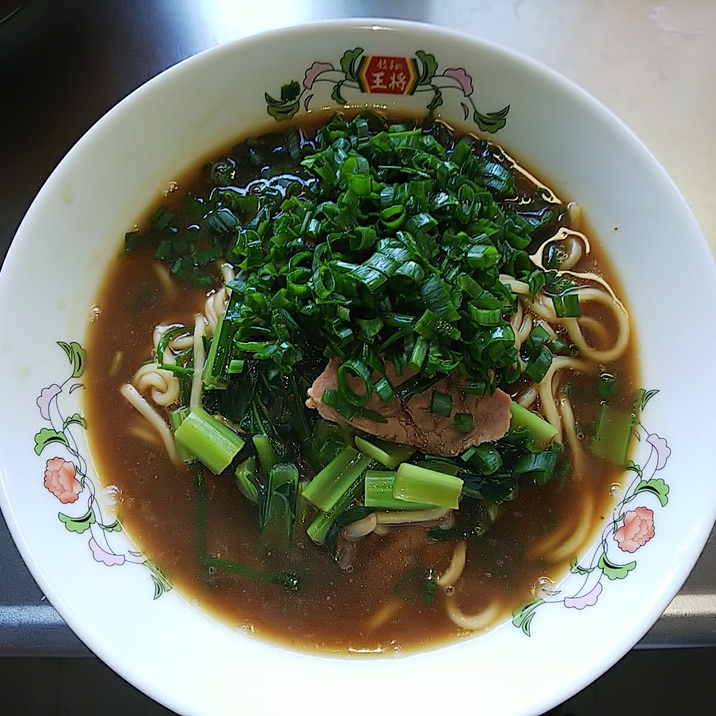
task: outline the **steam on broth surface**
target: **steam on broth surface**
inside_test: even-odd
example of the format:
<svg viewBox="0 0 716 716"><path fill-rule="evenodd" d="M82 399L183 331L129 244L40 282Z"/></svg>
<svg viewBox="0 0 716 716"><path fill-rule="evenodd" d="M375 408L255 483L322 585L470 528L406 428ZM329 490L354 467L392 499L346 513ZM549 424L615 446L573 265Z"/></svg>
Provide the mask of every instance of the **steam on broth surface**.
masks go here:
<svg viewBox="0 0 716 716"><path fill-rule="evenodd" d="M101 311L90 329L85 411L94 461L103 482L120 488L119 519L137 545L178 590L233 624L299 649L369 652L421 648L489 627L566 572L612 506L611 487L623 477L637 384L632 332L606 257L584 233L577 208L562 203L496 146L475 137L461 137L442 125L391 124L368 115L244 141L185 177L127 238L129 249L111 267L96 302Z"/></svg>

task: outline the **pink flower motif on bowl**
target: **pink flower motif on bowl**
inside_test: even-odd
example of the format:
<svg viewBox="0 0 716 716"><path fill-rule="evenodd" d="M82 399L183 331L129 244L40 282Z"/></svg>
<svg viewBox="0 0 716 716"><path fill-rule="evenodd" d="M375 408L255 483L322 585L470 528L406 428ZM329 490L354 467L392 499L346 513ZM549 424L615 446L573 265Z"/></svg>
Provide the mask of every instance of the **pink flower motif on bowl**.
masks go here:
<svg viewBox="0 0 716 716"><path fill-rule="evenodd" d="M36 403L44 420L50 420L50 407L52 403L62 391L62 387L54 383L42 389L42 390L36 401Z"/></svg>
<svg viewBox="0 0 716 716"><path fill-rule="evenodd" d="M671 454L671 450L666 440L655 433L653 433L648 436L646 440L654 449L657 458L656 471L661 470L666 464Z"/></svg>
<svg viewBox="0 0 716 716"><path fill-rule="evenodd" d="M450 68L443 71L443 76L452 78L458 83L463 92L466 97L470 96L474 92L471 76L462 68Z"/></svg>
<svg viewBox="0 0 716 716"><path fill-rule="evenodd" d="M76 475L76 469L74 464L60 457L54 457L47 460L44 481L44 486L64 504L74 503L78 498L79 494L82 490L82 486Z"/></svg>
<svg viewBox="0 0 716 716"><path fill-rule="evenodd" d="M303 82L303 86L307 89L311 89L318 76L323 73L334 69L332 64L324 62L315 61L308 69L306 69Z"/></svg>
<svg viewBox="0 0 716 716"><path fill-rule="evenodd" d="M93 536L89 541L89 547L95 560L108 566L117 566L125 564L125 556L121 554L117 554L109 552L100 546Z"/></svg>
<svg viewBox="0 0 716 716"><path fill-rule="evenodd" d="M619 547L623 551L631 553L634 552L653 538L655 534L654 523L654 514L652 510L644 506L625 512L623 525L615 532L614 537Z"/></svg>
<svg viewBox="0 0 716 716"><path fill-rule="evenodd" d="M597 602L598 598L602 592L603 588L601 582L597 582L592 590L586 594L576 597L568 597L564 599L564 606L570 608L574 608L580 610L590 606L594 606Z"/></svg>

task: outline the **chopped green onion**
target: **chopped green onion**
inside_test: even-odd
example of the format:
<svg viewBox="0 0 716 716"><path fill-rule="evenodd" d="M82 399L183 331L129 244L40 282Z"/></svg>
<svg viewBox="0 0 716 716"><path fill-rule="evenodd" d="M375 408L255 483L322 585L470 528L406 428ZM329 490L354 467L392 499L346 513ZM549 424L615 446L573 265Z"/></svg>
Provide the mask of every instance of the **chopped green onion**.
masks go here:
<svg viewBox="0 0 716 716"><path fill-rule="evenodd" d="M471 304L468 304L469 315L476 325L483 326L498 326L503 319L502 314L502 310L496 308L492 309L486 309L478 308Z"/></svg>
<svg viewBox="0 0 716 716"><path fill-rule="evenodd" d="M558 443L553 443L553 449L545 450L541 452L531 452L524 455L518 459L513 467L513 473L516 475L528 475L532 477L536 484L544 485L552 478L556 464L561 448Z"/></svg>
<svg viewBox="0 0 716 716"><path fill-rule="evenodd" d="M321 401L326 405L335 409L339 415L349 421L353 419L359 412L358 408L347 401L340 395L338 391L330 388L325 388L321 397Z"/></svg>
<svg viewBox="0 0 716 716"><path fill-rule="evenodd" d="M362 407L367 401L373 389L373 385L370 368L361 361L355 358L352 358L340 363L337 370L337 378L338 392L341 398L353 406ZM348 381L348 373L359 379L363 387L363 393L357 393L353 391Z"/></svg>
<svg viewBox="0 0 716 716"><path fill-rule="evenodd" d="M443 378L444 376L438 373L432 376L425 378L420 375L417 375L402 382L396 388L396 395L402 399L415 394L421 393L429 389Z"/></svg>
<svg viewBox="0 0 716 716"><path fill-rule="evenodd" d="M582 316L581 311L578 294L574 293L563 293L552 296L552 300L557 318L574 318Z"/></svg>
<svg viewBox="0 0 716 716"><path fill-rule="evenodd" d="M429 345L425 338L419 336L415 342L415 344L410 356L409 362L409 366L413 371L420 372L422 369L427 357Z"/></svg>
<svg viewBox="0 0 716 716"><path fill-rule="evenodd" d="M174 220L174 214L165 207L160 206L150 217L150 222L156 229L161 230L169 228Z"/></svg>
<svg viewBox="0 0 716 716"><path fill-rule="evenodd" d="M500 255L497 249L491 245L486 245L478 244L470 247L467 253L467 261L469 266L474 269L481 269L490 268L496 266L500 259Z"/></svg>
<svg viewBox="0 0 716 716"><path fill-rule="evenodd" d="M472 394L482 396L486 395L488 388L488 384L486 380L472 379L466 379L463 389L466 394Z"/></svg>
<svg viewBox="0 0 716 716"><path fill-rule="evenodd" d="M230 209L223 207L213 211L209 212L206 217L207 224L218 234L225 234L236 230L239 226L239 222L237 218Z"/></svg>
<svg viewBox="0 0 716 716"><path fill-rule="evenodd" d="M455 414L454 423L456 432L467 433L473 431L474 421L472 414L459 412Z"/></svg>
<svg viewBox="0 0 716 716"><path fill-rule="evenodd" d="M545 345L541 345L533 355L528 359L527 366L525 370L527 374L534 382L538 383L543 380L552 365L553 355L550 349Z"/></svg>
<svg viewBox="0 0 716 716"><path fill-rule="evenodd" d="M374 383L374 390L383 401L387 402L396 397L395 391L388 380L384 376Z"/></svg>
<svg viewBox="0 0 716 716"><path fill-rule="evenodd" d="M406 217L405 207L396 205L382 209L379 213L379 217L382 223L390 230L396 230L402 225Z"/></svg>
<svg viewBox="0 0 716 716"><path fill-rule="evenodd" d="M503 460L500 451L492 443L483 443L472 448L469 457L469 462L482 472L485 475L490 475L495 473L503 466Z"/></svg>
<svg viewBox="0 0 716 716"><path fill-rule="evenodd" d="M227 374L232 375L241 374L246 366L246 361L242 359L232 359L229 364L227 368Z"/></svg>
<svg viewBox="0 0 716 716"><path fill-rule="evenodd" d="M426 306L436 314L440 318L448 322L453 322L458 321L460 317L451 298L448 284L444 281L436 273L425 280L420 287L420 295Z"/></svg>
<svg viewBox="0 0 716 716"><path fill-rule="evenodd" d="M451 395L440 392L436 390L432 390L431 407L430 409L432 413L445 417L449 417L452 411L452 406L453 400Z"/></svg>

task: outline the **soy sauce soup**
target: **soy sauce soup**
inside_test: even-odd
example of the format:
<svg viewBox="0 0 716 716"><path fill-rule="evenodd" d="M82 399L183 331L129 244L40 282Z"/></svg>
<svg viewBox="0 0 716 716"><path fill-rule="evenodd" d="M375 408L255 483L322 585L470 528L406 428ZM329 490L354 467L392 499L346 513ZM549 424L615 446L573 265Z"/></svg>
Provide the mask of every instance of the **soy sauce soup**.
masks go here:
<svg viewBox="0 0 716 716"><path fill-rule="evenodd" d="M229 207L227 196L261 198L266 191L281 193L282 200L299 195L317 179L299 160L315 151L317 126L301 126L235 144L180 178L127 236L131 248L111 264L96 301L97 317L89 328L87 380L84 405L93 460L103 484L119 488L118 518L138 548L178 592L231 625L296 649L343 653L375 653L419 649L449 641L509 619L514 609L559 579L589 543L613 505L613 486L623 480L623 461L592 447L604 405L625 415L631 413L638 384L633 330L616 357L601 360L624 329L614 308L599 301L581 301L584 340L596 349L597 360L589 361L560 320L548 341L553 359L578 362L560 371L554 386L553 410L562 410L566 400L574 418L558 435L562 448L549 479L528 472L505 484L475 481L475 456L452 456L453 466L470 468L461 497L459 508L425 523L378 525L362 538L344 536L352 520L340 518L321 545L306 533L320 509L297 498L291 540L268 540L259 533L258 506L239 487L233 471L253 448L247 425L233 415L228 426L248 443L218 476L200 465L172 461L159 434L119 390L134 381L139 367L156 359L155 327L193 326L223 283L219 263L232 259L227 237L241 230L230 219L249 220L235 204L229 214L215 210ZM578 215L492 143L475 138L469 149L488 168L486 181L500 209L521 216L532 232L524 253L536 257L547 275L565 265L575 242L580 247L567 272L592 287L623 296L608 260ZM530 412L544 414L544 393L529 398L536 382L525 373L508 377L503 370L491 386L526 404ZM289 428L293 419L277 411L288 444L279 456L299 468L301 486L319 471ZM305 389L326 366L324 346L315 346L298 361ZM529 318L532 332L540 319L529 294L519 294L526 282L513 278L525 325ZM329 424L315 442L372 436ZM445 144L448 157L462 137L441 126L426 131ZM516 353L524 364L536 363L535 336L531 344L523 337ZM373 511L364 509L360 489L344 510L363 520ZM227 401L204 389L203 398L211 413L225 411ZM188 401L186 387L169 406L154 406L161 416ZM417 448L411 460L437 466L440 461ZM292 410L302 408L306 392L287 396ZM312 431L322 421L313 409L304 409ZM306 238L300 250L314 252L322 239ZM510 191L496 185L505 170L512 175ZM383 123L371 118L367 125L374 134L384 130ZM194 240L195 255L188 260L180 254ZM394 169L406 186L416 176ZM354 254L372 254L357 241ZM238 384L250 374L239 373L230 378ZM212 210L214 218L214 233L205 218ZM271 576L296 576L296 584ZM212 335L202 339L208 354ZM151 387L141 391L151 403ZM374 461L370 469L389 470ZM394 238L399 228L383 229ZM516 337L521 322L513 317ZM276 381L288 380L276 369ZM452 569L460 574L440 579Z"/></svg>

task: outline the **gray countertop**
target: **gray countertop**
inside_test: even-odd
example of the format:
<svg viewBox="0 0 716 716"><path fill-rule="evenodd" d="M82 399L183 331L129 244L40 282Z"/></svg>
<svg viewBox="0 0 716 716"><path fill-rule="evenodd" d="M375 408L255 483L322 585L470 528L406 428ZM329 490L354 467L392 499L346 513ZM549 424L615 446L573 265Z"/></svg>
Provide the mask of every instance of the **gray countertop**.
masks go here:
<svg viewBox="0 0 716 716"><path fill-rule="evenodd" d="M712 246L716 248L716 207L709 182L716 160L716 84L709 80L716 62L716 5L708 0L665 1L659 5L641 0L625 3L620 0L523 0L495 2L488 0L264 0L256 4L235 0L27 0L9 20L0 23L0 262L36 192L67 151L97 119L135 88L168 67L206 48L264 30L305 21L344 17L389 17L424 21L456 29L508 45L564 73L601 99L635 130L671 174L693 208ZM5 524L0 517L0 655L73 656L90 654L45 598L24 565ZM716 539L713 535L687 582L639 647L697 646L716 645ZM1 10L13 2L0 3Z"/></svg>

